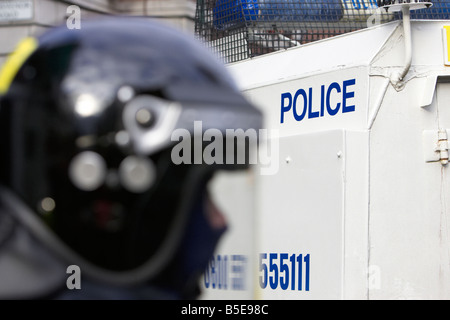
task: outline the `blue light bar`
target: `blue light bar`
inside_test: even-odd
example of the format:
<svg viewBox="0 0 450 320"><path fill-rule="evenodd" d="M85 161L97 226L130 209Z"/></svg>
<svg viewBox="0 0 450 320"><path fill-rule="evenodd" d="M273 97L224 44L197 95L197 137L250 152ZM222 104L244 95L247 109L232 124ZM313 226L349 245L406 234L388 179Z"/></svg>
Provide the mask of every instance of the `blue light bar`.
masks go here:
<svg viewBox="0 0 450 320"><path fill-rule="evenodd" d="M446 20L450 19L450 0L427 0L433 3L433 6L427 9L422 9L411 12L411 19L427 19L442 20Z"/></svg>
<svg viewBox="0 0 450 320"><path fill-rule="evenodd" d="M309 0L299 0L295 1L291 0L259 0L260 15L259 20L268 21L337 21L341 19L343 15L342 0L329 0L325 1Z"/></svg>
<svg viewBox="0 0 450 320"><path fill-rule="evenodd" d="M221 29L226 29L234 26L238 26L243 24L249 20L256 20L258 16L258 0L217 0L213 9L214 24L216 28Z"/></svg>
<svg viewBox="0 0 450 320"><path fill-rule="evenodd" d="M245 22L268 21L339 21L343 15L343 9L341 0L327 0L323 1L311 0L217 0L213 9L214 17L214 25L220 29L224 29L244 24Z"/></svg>

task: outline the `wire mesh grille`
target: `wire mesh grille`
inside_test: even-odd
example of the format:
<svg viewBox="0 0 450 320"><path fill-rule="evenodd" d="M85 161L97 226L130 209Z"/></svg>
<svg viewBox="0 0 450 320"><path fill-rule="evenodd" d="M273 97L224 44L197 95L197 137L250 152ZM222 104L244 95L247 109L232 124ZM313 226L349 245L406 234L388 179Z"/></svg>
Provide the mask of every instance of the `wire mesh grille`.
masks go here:
<svg viewBox="0 0 450 320"><path fill-rule="evenodd" d="M401 13L388 13L382 8L378 8L377 0L197 0L195 30L198 37L206 41L210 47L222 57L225 62L235 62L259 55L304 44L326 38L365 28L377 24L399 19ZM432 8L411 11L411 19L450 19L450 0L434 0Z"/></svg>

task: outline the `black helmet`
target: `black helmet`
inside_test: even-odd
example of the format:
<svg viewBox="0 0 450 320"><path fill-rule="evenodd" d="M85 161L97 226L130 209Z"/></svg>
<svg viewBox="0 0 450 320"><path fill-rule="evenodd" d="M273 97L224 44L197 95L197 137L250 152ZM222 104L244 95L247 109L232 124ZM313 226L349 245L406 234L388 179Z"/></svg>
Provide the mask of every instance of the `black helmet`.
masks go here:
<svg viewBox="0 0 450 320"><path fill-rule="evenodd" d="M21 212L19 217L40 240L62 257L80 265L80 269L101 280L117 283L131 283L153 278L164 270L180 246L189 224L191 210L212 174L219 169L240 169L247 167L248 162L228 161L209 163L194 161L195 144L190 155L193 160L175 163L172 148L180 142L171 136L178 129L190 134L193 140L210 128L224 133L228 129L260 129L262 115L242 97L224 68L207 50L188 36L167 26L144 19L123 17L84 22L80 30L69 30L64 27L55 28L36 38L28 38L6 65L0 80L1 95L0 110L0 181L3 192L21 200L29 214Z"/></svg>

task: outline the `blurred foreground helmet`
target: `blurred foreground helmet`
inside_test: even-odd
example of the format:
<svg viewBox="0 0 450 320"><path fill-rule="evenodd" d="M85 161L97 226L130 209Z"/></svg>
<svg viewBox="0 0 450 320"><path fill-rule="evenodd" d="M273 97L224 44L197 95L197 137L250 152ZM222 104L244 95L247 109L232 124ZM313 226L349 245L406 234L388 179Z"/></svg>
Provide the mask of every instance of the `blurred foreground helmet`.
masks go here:
<svg viewBox="0 0 450 320"><path fill-rule="evenodd" d="M6 64L0 76L0 173L2 210L12 212L13 220L25 225L32 237L63 261L80 266L83 275L105 283L117 285L133 285L146 281L164 282L161 277L175 263L180 263L180 250L212 250L215 244L214 237L193 241L188 239L193 232L199 202L204 195L207 181L217 169L244 169L248 161L235 161L235 155L226 155L226 129L260 129L262 115L242 97L220 63L196 42L168 27L141 19L115 18L83 22L82 30L54 29L37 38L26 38ZM199 157L208 145L201 139L202 145L195 144L207 131L212 132L218 146L214 151L214 159L224 159L207 163ZM209 230L195 230L195 236L207 235ZM9 223L2 223L6 230Z"/></svg>

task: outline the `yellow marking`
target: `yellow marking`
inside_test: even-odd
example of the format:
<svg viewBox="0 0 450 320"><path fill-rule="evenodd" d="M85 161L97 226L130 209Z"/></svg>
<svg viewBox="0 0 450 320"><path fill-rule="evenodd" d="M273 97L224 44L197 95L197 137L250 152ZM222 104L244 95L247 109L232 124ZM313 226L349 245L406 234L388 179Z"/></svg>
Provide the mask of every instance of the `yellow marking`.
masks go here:
<svg viewBox="0 0 450 320"><path fill-rule="evenodd" d="M446 61L445 65L450 65L450 52L449 48L450 40L450 26L444 26L445 33L444 38L445 36L446 52Z"/></svg>
<svg viewBox="0 0 450 320"><path fill-rule="evenodd" d="M15 51L9 56L0 72L0 95L7 92L14 78L22 65L38 46L38 43L36 39L31 37L27 37L20 42L17 47Z"/></svg>

